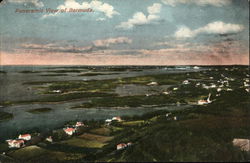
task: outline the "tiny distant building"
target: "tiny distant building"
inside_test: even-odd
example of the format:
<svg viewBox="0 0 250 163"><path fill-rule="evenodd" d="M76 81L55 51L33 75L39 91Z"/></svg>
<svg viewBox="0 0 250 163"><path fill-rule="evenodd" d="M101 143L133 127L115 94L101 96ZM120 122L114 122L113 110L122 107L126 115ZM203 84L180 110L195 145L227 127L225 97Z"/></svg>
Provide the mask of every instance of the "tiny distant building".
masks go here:
<svg viewBox="0 0 250 163"><path fill-rule="evenodd" d="M105 122L107 123L111 123L112 121L112 119L106 119Z"/></svg>
<svg viewBox="0 0 250 163"><path fill-rule="evenodd" d="M61 90L54 90L51 92L56 93L61 93Z"/></svg>
<svg viewBox="0 0 250 163"><path fill-rule="evenodd" d="M234 138L232 142L234 146L238 147L243 151L248 151L246 152L250 151L250 140L248 139L242 139Z"/></svg>
<svg viewBox="0 0 250 163"><path fill-rule="evenodd" d="M187 80L185 80L184 79L183 84L188 85L186 84L190 84L191 83Z"/></svg>
<svg viewBox="0 0 250 163"><path fill-rule="evenodd" d="M25 134L21 135L21 133L18 138L19 139L26 140L27 141L31 139L31 135L29 134Z"/></svg>
<svg viewBox="0 0 250 163"><path fill-rule="evenodd" d="M168 117L173 113L166 113L166 117Z"/></svg>
<svg viewBox="0 0 250 163"><path fill-rule="evenodd" d="M132 142L128 142L127 145L128 146L132 146L133 145Z"/></svg>
<svg viewBox="0 0 250 163"><path fill-rule="evenodd" d="M7 144L8 142L9 148L22 148L20 147L24 146L24 140L6 140Z"/></svg>
<svg viewBox="0 0 250 163"><path fill-rule="evenodd" d="M127 147L127 144L123 143L121 143L117 145L117 150L121 150Z"/></svg>
<svg viewBox="0 0 250 163"><path fill-rule="evenodd" d="M221 88L217 88L217 92L219 92L223 90Z"/></svg>
<svg viewBox="0 0 250 163"><path fill-rule="evenodd" d="M51 142L52 144L53 140L51 136L50 135L47 139L46 137L46 141Z"/></svg>
<svg viewBox="0 0 250 163"><path fill-rule="evenodd" d="M76 129L74 128L68 128L64 129L64 130L67 135L73 135L75 133Z"/></svg>
<svg viewBox="0 0 250 163"><path fill-rule="evenodd" d="M168 95L170 93L166 91L162 93L165 95Z"/></svg>
<svg viewBox="0 0 250 163"><path fill-rule="evenodd" d="M79 127L84 126L84 123L82 122L76 122L76 123L75 127Z"/></svg>
<svg viewBox="0 0 250 163"><path fill-rule="evenodd" d="M197 66L194 66L193 69L201 69Z"/></svg>
<svg viewBox="0 0 250 163"><path fill-rule="evenodd" d="M112 121L118 121L118 122L122 121L121 117L117 116L118 117L114 117L113 116Z"/></svg>
<svg viewBox="0 0 250 163"><path fill-rule="evenodd" d="M209 94L207 100L200 100L198 101L198 105L203 105L208 104L212 102L210 99L211 94Z"/></svg>
<svg viewBox="0 0 250 163"><path fill-rule="evenodd" d="M146 85L151 86L158 85L158 83L156 82L151 82Z"/></svg>
<svg viewBox="0 0 250 163"><path fill-rule="evenodd" d="M210 88L211 87L212 88L216 88L216 84L211 84Z"/></svg>

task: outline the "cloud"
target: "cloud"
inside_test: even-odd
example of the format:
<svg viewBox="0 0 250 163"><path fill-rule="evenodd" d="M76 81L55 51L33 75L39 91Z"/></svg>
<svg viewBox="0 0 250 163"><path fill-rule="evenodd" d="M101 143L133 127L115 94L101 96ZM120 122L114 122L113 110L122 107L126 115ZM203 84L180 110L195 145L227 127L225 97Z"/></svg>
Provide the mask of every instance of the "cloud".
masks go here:
<svg viewBox="0 0 250 163"><path fill-rule="evenodd" d="M197 36L197 35L202 33L213 34L222 34L233 33L237 33L243 30L245 26L238 24L225 23L220 21L216 21L208 24L203 27L197 28L199 29L192 30L189 28L185 26L180 27L175 33L174 36L177 38L189 38Z"/></svg>
<svg viewBox="0 0 250 163"><path fill-rule="evenodd" d="M220 7L231 4L231 0L162 0L163 3L174 7L179 4L195 4L201 6L210 5L218 7Z"/></svg>
<svg viewBox="0 0 250 163"><path fill-rule="evenodd" d="M118 37L116 38L110 38L103 40L97 40L93 42L94 46L99 47L108 47L112 44L129 44L133 41L132 40L126 37Z"/></svg>
<svg viewBox="0 0 250 163"><path fill-rule="evenodd" d="M93 9L96 13L96 11L99 12L103 13L106 17L111 18L115 15L116 15L120 14L116 11L115 11L113 6L107 3L102 2L97 0L92 0L92 1L88 3L88 2L79 3L74 0L65 0L65 3L62 5L60 5L56 8L59 10L67 8L68 9L72 8L75 9ZM58 12L54 14L48 14L43 16L43 18L50 17L50 16L54 16L58 15L59 12Z"/></svg>
<svg viewBox="0 0 250 163"><path fill-rule="evenodd" d="M40 7L38 8L44 7L44 6L43 2L41 2L38 0L8 0L9 3L24 4L24 5L31 4L35 6L36 7Z"/></svg>
<svg viewBox="0 0 250 163"><path fill-rule="evenodd" d="M159 15L158 14L160 13L162 5L158 3L154 3L153 5L148 7L147 9L148 13L148 16L141 12L136 12L133 16L132 18L128 19L129 20L125 22L121 22L118 26L117 24L116 28L129 29L133 28L134 26L146 24L150 24L151 22L156 20L159 19Z"/></svg>
<svg viewBox="0 0 250 163"><path fill-rule="evenodd" d="M148 13L151 14L156 14L160 13L161 7L162 5L158 3L154 3L153 5L148 7L147 10L148 8Z"/></svg>
<svg viewBox="0 0 250 163"><path fill-rule="evenodd" d="M115 38L111 38L100 40L96 40L91 43L93 44L89 46L79 47L72 45L63 46L58 44L51 43L45 44L22 44L21 47L22 49L29 50L35 50L38 52L50 52L69 53L90 53L96 51L108 49L111 45L124 44L128 44L132 43L132 40L126 37L119 37Z"/></svg>

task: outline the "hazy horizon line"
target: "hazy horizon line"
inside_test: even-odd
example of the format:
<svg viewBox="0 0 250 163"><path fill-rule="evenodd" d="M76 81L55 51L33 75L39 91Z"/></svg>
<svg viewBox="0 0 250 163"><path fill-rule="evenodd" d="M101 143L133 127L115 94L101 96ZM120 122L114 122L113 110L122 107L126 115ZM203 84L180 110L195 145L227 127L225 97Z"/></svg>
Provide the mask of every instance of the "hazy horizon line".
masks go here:
<svg viewBox="0 0 250 163"><path fill-rule="evenodd" d="M10 64L6 64L4 65L0 65L0 67L3 66L66 66L64 67L69 66L117 66L117 67L119 66L250 66L249 64L199 64L195 65L195 64L177 65L178 64L174 65L152 65L148 64L148 65L147 64L143 65L124 65L126 64L122 65L81 65L75 64L77 65L73 64L69 65L64 64L66 65L45 65L33 64L35 65L31 64L15 64L17 65Z"/></svg>

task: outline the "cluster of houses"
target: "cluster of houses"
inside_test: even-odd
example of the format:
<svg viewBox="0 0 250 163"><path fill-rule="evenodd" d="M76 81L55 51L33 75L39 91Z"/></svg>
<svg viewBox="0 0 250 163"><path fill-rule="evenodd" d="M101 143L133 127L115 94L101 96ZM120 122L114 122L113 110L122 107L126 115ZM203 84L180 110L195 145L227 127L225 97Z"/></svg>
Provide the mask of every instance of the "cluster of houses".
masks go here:
<svg viewBox="0 0 250 163"><path fill-rule="evenodd" d="M8 142L9 148L20 148L24 146L25 146L25 142L26 142L30 140L31 140L31 135L29 134L22 134L24 135L19 135L17 139L12 139L6 140L7 144Z"/></svg>
<svg viewBox="0 0 250 163"><path fill-rule="evenodd" d="M249 87L250 89L249 78L245 78L242 80L244 80L243 84L245 88L245 89L249 94L250 90Z"/></svg>
<svg viewBox="0 0 250 163"><path fill-rule="evenodd" d="M6 140L7 144L8 142L9 148L19 148L24 147L26 142L30 140L31 140L31 135L29 134L24 134L22 135L23 134L19 135L17 139L12 139ZM87 126L83 124L85 123L80 122L76 122L76 124L72 127L68 127L63 129L66 134L71 136L72 135L76 132L78 128L82 126ZM45 140L49 142L53 142L52 136L50 136L45 139Z"/></svg>
<svg viewBox="0 0 250 163"><path fill-rule="evenodd" d="M76 132L79 127L85 126L84 123L80 122L76 122L76 124L71 127L68 127L63 129L66 134L70 136L71 136Z"/></svg>
<svg viewBox="0 0 250 163"><path fill-rule="evenodd" d="M132 145L132 143L130 142L126 143L123 143L117 144L116 148L117 150L121 150L126 148Z"/></svg>
<svg viewBox="0 0 250 163"><path fill-rule="evenodd" d="M212 82L209 84L208 85L203 83L199 82L195 84L195 87L201 87L205 89L216 89L217 92L215 96L217 97L221 95L220 92L223 91L233 91L233 90L230 86L230 81L234 81L236 80L235 78L227 77L223 74L221 74L222 79L217 80L217 84L216 84ZM210 101L211 94L210 92L207 98L208 99L204 99L198 100L197 104L200 105L204 105L212 103L211 99ZM248 93L250 92L250 89L249 78L244 78L243 81L243 86ZM153 81L147 84L149 86L153 86L158 85L158 83ZM185 80L181 83L184 85L187 85L191 83L190 80ZM165 95L167 95L171 93L167 91L165 91L161 93ZM179 89L178 87L174 87L173 89L172 87L172 91L175 91ZM209 78L210 80L214 80L214 77L210 76ZM194 67L194 69L199 69L199 67ZM228 67L227 69L224 69L228 71L229 71ZM146 94L146 96L149 96L149 94ZM248 77L250 76L248 75L247 75ZM205 73L207 72L202 72ZM210 71L212 71L211 69Z"/></svg>

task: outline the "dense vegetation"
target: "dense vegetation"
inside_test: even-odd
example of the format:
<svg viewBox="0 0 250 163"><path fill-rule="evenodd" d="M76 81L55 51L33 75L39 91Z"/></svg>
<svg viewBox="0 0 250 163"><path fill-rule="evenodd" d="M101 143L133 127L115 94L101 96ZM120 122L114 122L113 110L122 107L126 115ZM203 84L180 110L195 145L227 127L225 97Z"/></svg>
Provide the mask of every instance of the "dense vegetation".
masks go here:
<svg viewBox="0 0 250 163"><path fill-rule="evenodd" d="M13 118L13 114L12 113L8 113L6 112L0 111L0 122L3 121L8 120L12 118Z"/></svg>
<svg viewBox="0 0 250 163"><path fill-rule="evenodd" d="M126 127L120 135L113 140L114 144L110 143L107 147L107 151L113 149L116 143L132 141L135 144L130 148L116 153L110 156L105 155L102 161L183 161L245 161L249 159L249 153L240 151L240 150L232 145L232 140L235 138L248 138L250 133L250 125L249 121L250 117L249 112L249 105L250 107L249 96L242 90L238 90L233 93L227 93L215 103L208 106L198 106L185 110L172 112L172 115L178 117L177 122L165 117L165 111L159 111L157 116L153 113L149 119L150 114L135 118L138 119L144 120L144 122L137 125ZM227 98L227 102L223 100ZM123 125L116 124L121 127Z"/></svg>

